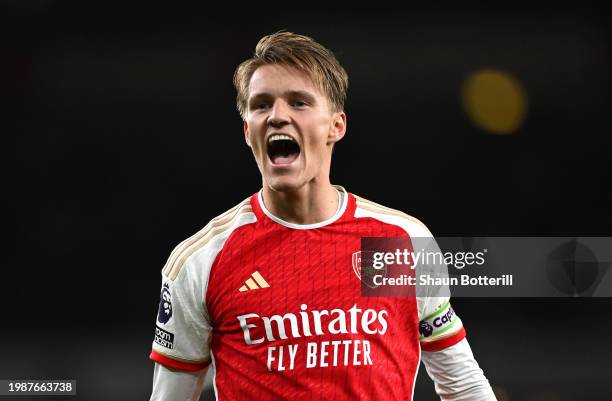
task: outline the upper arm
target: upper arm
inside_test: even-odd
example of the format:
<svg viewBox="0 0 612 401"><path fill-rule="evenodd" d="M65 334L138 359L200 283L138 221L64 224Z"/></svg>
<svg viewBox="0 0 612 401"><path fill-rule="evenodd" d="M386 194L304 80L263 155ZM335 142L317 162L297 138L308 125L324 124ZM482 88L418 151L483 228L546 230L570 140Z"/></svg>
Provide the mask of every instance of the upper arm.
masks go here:
<svg viewBox="0 0 612 401"><path fill-rule="evenodd" d="M445 284L448 277L448 269L443 257L423 258L421 263L415 263L417 278L417 286L416 290L419 326L419 339L421 347L424 351L438 351L453 346L465 338L466 333L461 320L452 307L450 301L450 287ZM414 251L425 254L443 255L434 237L424 224L417 220L411 224L409 234L411 238ZM438 284L420 285L421 276L436 279Z"/></svg>
<svg viewBox="0 0 612 401"><path fill-rule="evenodd" d="M215 218L200 231L177 246L171 254L162 272L162 287L160 305L156 325L156 331L150 358L155 361L169 368L195 372L207 367L211 360L212 321L206 303L206 294L211 270L220 254L225 242L232 232L243 225L256 221L248 198L229 211Z"/></svg>
<svg viewBox="0 0 612 401"><path fill-rule="evenodd" d="M206 267L201 265L208 260L204 254L204 258L188 258L176 273L170 275L166 269L162 274L162 286L159 309L156 323L155 336L150 357L154 361L171 368L187 371L198 371L210 364L210 343L212 332L212 328L205 305Z"/></svg>

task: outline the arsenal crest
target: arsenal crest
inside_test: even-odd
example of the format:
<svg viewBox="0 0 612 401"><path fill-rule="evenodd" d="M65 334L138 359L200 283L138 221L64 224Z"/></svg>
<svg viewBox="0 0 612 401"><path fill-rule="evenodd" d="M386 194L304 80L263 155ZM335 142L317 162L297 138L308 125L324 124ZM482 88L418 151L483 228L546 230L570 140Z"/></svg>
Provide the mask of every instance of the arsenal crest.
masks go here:
<svg viewBox="0 0 612 401"><path fill-rule="evenodd" d="M372 267L372 259L370 255L373 252L367 252L357 251L352 254L352 264L353 270L358 279L364 284L370 288L374 289L379 286L373 283L373 278L376 274L385 277L387 273L387 269L386 264L383 268L379 269ZM366 256L362 260L362 255Z"/></svg>

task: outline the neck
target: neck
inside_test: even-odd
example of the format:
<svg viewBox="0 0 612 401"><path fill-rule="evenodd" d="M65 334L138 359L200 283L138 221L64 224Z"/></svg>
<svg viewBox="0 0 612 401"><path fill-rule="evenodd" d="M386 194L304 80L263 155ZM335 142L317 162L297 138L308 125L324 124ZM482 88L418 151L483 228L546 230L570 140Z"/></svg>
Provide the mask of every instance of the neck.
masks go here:
<svg viewBox="0 0 612 401"><path fill-rule="evenodd" d="M338 191L328 182L322 185L306 185L294 191L285 191L283 192L275 191L264 183L263 190L263 198L266 208L275 216L290 223L303 225L319 223L332 217L336 212L339 206L338 199Z"/></svg>

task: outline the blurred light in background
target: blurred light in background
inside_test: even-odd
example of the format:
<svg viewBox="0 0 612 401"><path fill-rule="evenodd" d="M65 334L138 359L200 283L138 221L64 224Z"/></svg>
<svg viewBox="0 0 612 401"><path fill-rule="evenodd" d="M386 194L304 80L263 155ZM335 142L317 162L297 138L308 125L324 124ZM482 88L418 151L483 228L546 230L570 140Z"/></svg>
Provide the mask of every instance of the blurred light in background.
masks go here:
<svg viewBox="0 0 612 401"><path fill-rule="evenodd" d="M504 135L512 133L519 129L524 121L527 111L527 95L525 89L518 80L509 74L498 70L480 70L468 76L463 84L462 99L465 110L471 121L477 126L488 133Z"/></svg>

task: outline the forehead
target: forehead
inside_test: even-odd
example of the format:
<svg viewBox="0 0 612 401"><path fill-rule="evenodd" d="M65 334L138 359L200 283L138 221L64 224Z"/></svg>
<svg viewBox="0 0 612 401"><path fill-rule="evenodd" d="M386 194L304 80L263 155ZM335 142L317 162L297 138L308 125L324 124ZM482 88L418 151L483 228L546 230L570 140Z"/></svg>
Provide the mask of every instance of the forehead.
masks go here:
<svg viewBox="0 0 612 401"><path fill-rule="evenodd" d="M310 77L304 72L292 67L275 64L265 65L258 68L253 74L249 83L249 98L253 97L263 93L273 95L281 95L287 92L306 91L316 96L323 96Z"/></svg>

